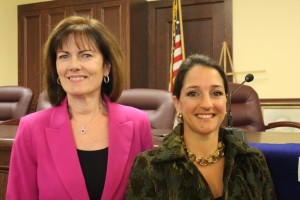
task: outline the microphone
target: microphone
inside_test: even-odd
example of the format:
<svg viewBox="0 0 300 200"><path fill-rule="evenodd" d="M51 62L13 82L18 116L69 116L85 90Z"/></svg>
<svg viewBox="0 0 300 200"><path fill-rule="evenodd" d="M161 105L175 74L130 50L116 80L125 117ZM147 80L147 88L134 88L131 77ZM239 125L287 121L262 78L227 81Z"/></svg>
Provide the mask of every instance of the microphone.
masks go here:
<svg viewBox="0 0 300 200"><path fill-rule="evenodd" d="M253 74L248 74L245 76L245 80L238 86L240 87L238 87L230 93L230 97L234 95L233 94L243 86L245 82L252 82L250 81L254 80L254 78Z"/></svg>
<svg viewBox="0 0 300 200"><path fill-rule="evenodd" d="M254 79L254 78L253 74L248 74L245 76L245 80L236 88L230 93L229 92L228 99L228 108L227 113L228 111L227 127L225 129L231 132L238 137L244 141L244 134L242 130L239 130L235 128L233 128L233 121L232 114L231 103L232 97L244 84L244 83L253 81Z"/></svg>

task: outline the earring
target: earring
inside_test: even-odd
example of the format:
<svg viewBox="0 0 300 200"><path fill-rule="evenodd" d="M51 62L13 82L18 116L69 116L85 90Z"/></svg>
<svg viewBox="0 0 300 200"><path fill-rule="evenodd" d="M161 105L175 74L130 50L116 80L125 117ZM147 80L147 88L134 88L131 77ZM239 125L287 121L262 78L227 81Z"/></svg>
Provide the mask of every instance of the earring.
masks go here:
<svg viewBox="0 0 300 200"><path fill-rule="evenodd" d="M103 79L104 83L109 83L110 80L108 75L104 75Z"/></svg>
<svg viewBox="0 0 300 200"><path fill-rule="evenodd" d="M178 112L177 111L176 118L179 123L183 122L183 117L182 113Z"/></svg>
<svg viewBox="0 0 300 200"><path fill-rule="evenodd" d="M57 79L57 84L60 85L61 85L61 83L59 77Z"/></svg>

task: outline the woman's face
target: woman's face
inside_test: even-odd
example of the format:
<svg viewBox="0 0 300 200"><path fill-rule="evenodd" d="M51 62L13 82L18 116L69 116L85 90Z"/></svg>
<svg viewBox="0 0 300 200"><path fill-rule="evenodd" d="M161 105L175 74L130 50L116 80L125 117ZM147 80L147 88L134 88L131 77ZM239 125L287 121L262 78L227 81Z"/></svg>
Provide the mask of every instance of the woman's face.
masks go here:
<svg viewBox="0 0 300 200"><path fill-rule="evenodd" d="M176 108L177 112L181 112L183 116L184 126L184 133L210 134L215 132L218 133L218 130L225 116L226 112L226 103L227 101L223 81L221 76L216 69L200 65L194 65L186 74L181 91L180 99L177 99L174 95L173 102Z"/></svg>
<svg viewBox="0 0 300 200"><path fill-rule="evenodd" d="M57 52L56 66L58 75L62 86L68 95L74 96L82 96L99 95L101 90L101 86L104 75L108 75L110 70L110 65L104 63L103 56L101 52L94 45L90 43L85 39L77 39L76 41L74 35L70 35L65 41L62 46L62 49L58 49Z"/></svg>

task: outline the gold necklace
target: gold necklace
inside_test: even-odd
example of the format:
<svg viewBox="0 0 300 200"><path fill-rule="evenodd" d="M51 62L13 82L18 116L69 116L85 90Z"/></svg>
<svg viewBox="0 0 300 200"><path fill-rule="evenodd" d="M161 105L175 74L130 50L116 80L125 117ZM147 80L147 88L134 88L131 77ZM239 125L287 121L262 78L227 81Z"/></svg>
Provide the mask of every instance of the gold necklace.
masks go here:
<svg viewBox="0 0 300 200"><path fill-rule="evenodd" d="M86 122L88 123L83 124L81 127L80 132L81 134L85 134L86 132L86 127L97 115L99 111L102 111L102 106L100 106L98 110L95 114L96 115L91 116L93 117L91 118ZM79 125L81 124L83 123L81 123L72 115L72 117ZM70 113L72 114L72 112Z"/></svg>
<svg viewBox="0 0 300 200"><path fill-rule="evenodd" d="M198 163L201 166L206 166L209 164L213 164L217 162L219 160L224 157L224 152L225 144L221 141L218 142L218 146L214 153L212 154L207 158L202 157L189 151L186 146L182 135L181 137L182 143L184 148L187 153L187 155L190 160L190 161Z"/></svg>

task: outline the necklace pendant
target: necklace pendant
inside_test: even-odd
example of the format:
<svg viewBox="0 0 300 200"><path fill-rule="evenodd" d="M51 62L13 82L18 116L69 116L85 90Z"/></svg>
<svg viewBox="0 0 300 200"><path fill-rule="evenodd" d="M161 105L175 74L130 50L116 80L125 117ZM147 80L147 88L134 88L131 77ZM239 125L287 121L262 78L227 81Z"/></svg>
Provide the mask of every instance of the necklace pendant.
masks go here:
<svg viewBox="0 0 300 200"><path fill-rule="evenodd" d="M85 127L83 125L80 132L82 133L80 134L85 134Z"/></svg>

